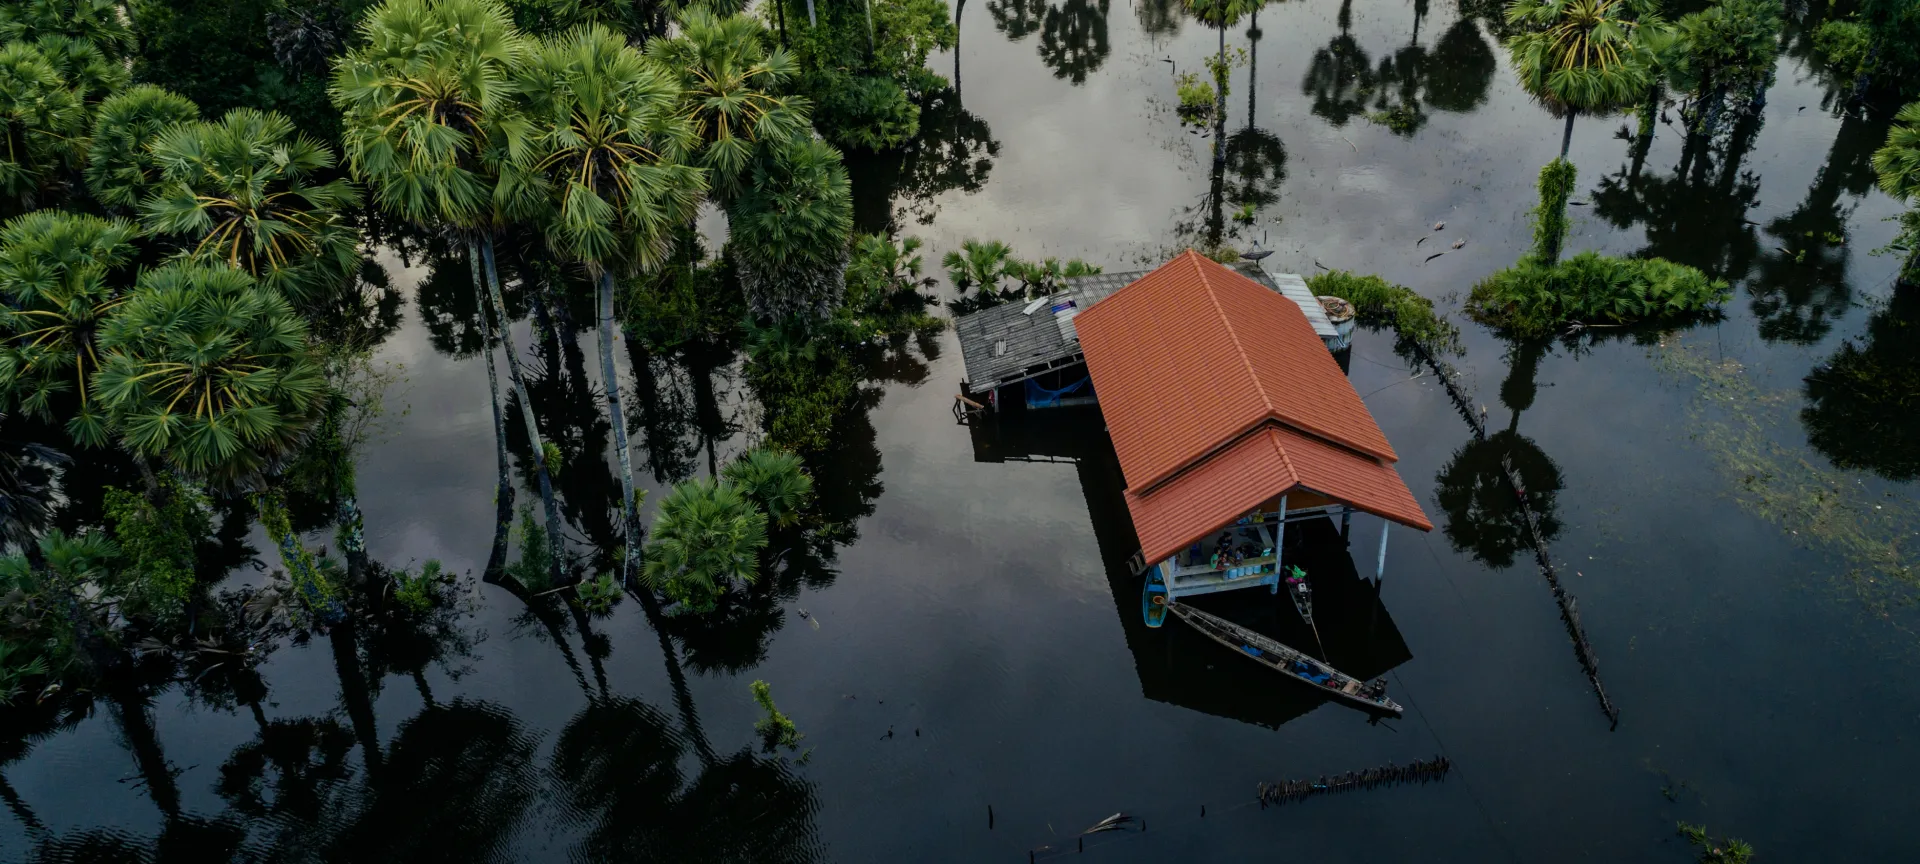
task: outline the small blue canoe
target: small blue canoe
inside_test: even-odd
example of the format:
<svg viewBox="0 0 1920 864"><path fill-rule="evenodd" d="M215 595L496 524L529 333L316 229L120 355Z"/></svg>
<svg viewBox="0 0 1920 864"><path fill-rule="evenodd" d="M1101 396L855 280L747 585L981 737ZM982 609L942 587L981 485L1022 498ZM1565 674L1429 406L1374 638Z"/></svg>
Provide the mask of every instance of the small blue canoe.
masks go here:
<svg viewBox="0 0 1920 864"><path fill-rule="evenodd" d="M1168 611L1169 596L1167 587L1158 566L1147 569L1143 592L1143 615L1146 625L1151 628L1159 628L1164 624Z"/></svg>

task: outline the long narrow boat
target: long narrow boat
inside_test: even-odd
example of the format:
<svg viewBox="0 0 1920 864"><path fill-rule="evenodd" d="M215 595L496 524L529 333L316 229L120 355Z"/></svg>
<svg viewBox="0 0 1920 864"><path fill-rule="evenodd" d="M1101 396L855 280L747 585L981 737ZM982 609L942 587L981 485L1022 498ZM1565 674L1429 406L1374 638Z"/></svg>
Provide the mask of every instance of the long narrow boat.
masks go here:
<svg viewBox="0 0 1920 864"><path fill-rule="evenodd" d="M1172 603L1168 605L1173 614L1213 640L1260 663L1283 673L1289 677L1315 687L1338 699L1372 713L1399 716L1404 712L1402 706L1385 696L1383 691L1370 694L1365 684L1312 657L1248 629L1186 604Z"/></svg>
<svg viewBox="0 0 1920 864"><path fill-rule="evenodd" d="M1324 646L1320 639L1313 616L1313 602L1312 591L1307 579L1307 573L1297 566L1289 566L1284 576L1283 584L1298 613L1314 634L1321 654L1325 654Z"/></svg>
<svg viewBox="0 0 1920 864"><path fill-rule="evenodd" d="M1170 600L1168 589L1158 567L1148 569L1143 591L1143 617L1147 627L1158 628L1162 626L1166 617Z"/></svg>

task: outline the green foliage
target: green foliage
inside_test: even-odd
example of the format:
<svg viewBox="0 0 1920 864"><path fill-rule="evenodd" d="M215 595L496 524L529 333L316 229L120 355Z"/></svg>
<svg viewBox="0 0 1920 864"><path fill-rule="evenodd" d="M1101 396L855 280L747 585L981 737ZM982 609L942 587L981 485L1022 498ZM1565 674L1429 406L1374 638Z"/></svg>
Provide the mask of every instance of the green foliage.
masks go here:
<svg viewBox="0 0 1920 864"><path fill-rule="evenodd" d="M710 611L731 582L753 583L759 575L759 550L767 545L767 515L733 484L701 478L677 484L662 502L643 556L642 579L651 587L699 612Z"/></svg>
<svg viewBox="0 0 1920 864"><path fill-rule="evenodd" d="M850 183L839 152L821 140L810 138L766 148L752 166L751 181L727 211L730 231L729 253L735 262L748 304L757 316L776 320L794 316L823 318L838 304L843 296L852 228L852 203Z"/></svg>
<svg viewBox="0 0 1920 864"><path fill-rule="evenodd" d="M33 42L48 36L70 38L90 43L106 56L117 60L131 54L134 48L133 34L120 14L120 5L112 0L13 0L0 6L0 40Z"/></svg>
<svg viewBox="0 0 1920 864"><path fill-rule="evenodd" d="M551 249L569 259L603 266L645 270L657 265L671 252L676 228L692 220L708 188L701 170L684 162L696 141L692 124L679 110L680 88L674 77L610 30L596 25L539 42L514 82L533 130L531 162L557 197L544 231Z"/></svg>
<svg viewBox="0 0 1920 864"><path fill-rule="evenodd" d="M1701 864L1747 864L1752 860L1753 850L1752 846L1738 839L1728 838L1713 840L1707 833L1704 827L1681 822L1677 824L1678 831L1688 842L1701 850L1698 860Z"/></svg>
<svg viewBox="0 0 1920 864"><path fill-rule="evenodd" d="M983 295L997 295L1001 280L1008 274L1008 269L1013 260L1010 247L998 240L984 241L969 239L963 242L960 250L947 252L941 262L957 291L964 296L969 289L976 289Z"/></svg>
<svg viewBox="0 0 1920 864"><path fill-rule="evenodd" d="M342 613L341 592L334 575L338 566L331 560L318 560L300 541L294 530L283 497L276 488L250 494L264 531L275 544L293 589L293 598L308 611L323 619L337 620Z"/></svg>
<svg viewBox="0 0 1920 864"><path fill-rule="evenodd" d="M553 564L553 553L547 529L535 516L531 505L522 505L518 523L513 533L520 550L519 557L505 568L505 574L527 588L533 590L540 590L549 586Z"/></svg>
<svg viewBox="0 0 1920 864"><path fill-rule="evenodd" d="M367 184L381 209L419 225L449 224L466 227L492 222L496 209L527 216L540 198L507 158L508 150L526 148L530 130L511 112L512 68L528 48L498 4L484 0L390 0L368 14L359 25L363 44L336 60L331 93L343 116L342 151L351 170ZM523 182L495 183L502 172Z"/></svg>
<svg viewBox="0 0 1920 864"><path fill-rule="evenodd" d="M504 0L518 27L529 34L552 35L579 27L598 24L629 34L636 42L647 36L656 36L664 33L667 12L673 5L646 0ZM740 0L724 0L715 7L725 6L736 12Z"/></svg>
<svg viewBox="0 0 1920 864"><path fill-rule="evenodd" d="M728 464L722 471L722 478L760 506L776 526L784 527L796 524L813 497L814 479L806 473L801 458L790 451L770 446L760 446L747 451Z"/></svg>
<svg viewBox="0 0 1920 864"><path fill-rule="evenodd" d="M1675 23L1676 43L1665 68L1674 86L1697 97L1712 98L1730 92L1752 95L1770 81L1778 49L1784 9L1781 0L1719 0L1706 9L1683 16Z"/></svg>
<svg viewBox="0 0 1920 864"><path fill-rule="evenodd" d="M1867 26L1871 34L1870 67L1864 70L1864 74L1871 74L1877 88L1911 98L1920 95L1920 5L1907 0L1858 0L1859 17Z"/></svg>
<svg viewBox="0 0 1920 864"><path fill-rule="evenodd" d="M427 614L439 601L442 588L451 581L449 576L443 572L443 565L439 560L428 559L417 573L409 569L397 571L392 574L395 602L415 616Z"/></svg>
<svg viewBox="0 0 1920 864"><path fill-rule="evenodd" d="M1558 261L1570 225L1567 213L1568 202L1577 180L1577 168L1566 159L1556 159L1541 168L1537 182L1540 201L1531 213L1533 225L1533 255L1547 262Z"/></svg>
<svg viewBox="0 0 1920 864"><path fill-rule="evenodd" d="M1039 261L1029 261L1018 259L1009 259L1005 268L1005 275L1021 282L1020 291L1024 297L1031 298L1049 295L1063 287L1064 279L1101 273L1101 268L1078 259L1070 259L1063 264L1056 258L1047 258Z"/></svg>
<svg viewBox="0 0 1920 864"><path fill-rule="evenodd" d="M124 279L138 251L133 242L139 231L127 222L42 209L14 219L0 229L0 297L5 297L4 342L0 344L0 404L49 421L55 420L56 409L72 412L66 423L75 441L87 446L103 446L109 438L93 392L101 360L98 332L125 301Z"/></svg>
<svg viewBox="0 0 1920 864"><path fill-rule="evenodd" d="M745 312L743 298L726 259L708 263L697 232L690 226L681 226L674 250L658 268L621 283L627 288L618 308L622 310L624 331L651 351L668 351L690 342L716 339L732 332Z"/></svg>
<svg viewBox="0 0 1920 864"><path fill-rule="evenodd" d="M125 556L118 578L125 613L165 621L176 621L182 614L196 584L196 547L212 533L209 499L165 473L159 477L158 504L143 495L107 486L103 508L111 533Z"/></svg>
<svg viewBox="0 0 1920 864"><path fill-rule="evenodd" d="M19 202L23 209L31 206L38 192L60 174L77 166L83 156L87 113L79 95L72 90L51 62L32 44L12 42L0 47L0 134L8 144L0 158L0 193Z"/></svg>
<svg viewBox="0 0 1920 864"><path fill-rule="evenodd" d="M1316 274L1307 279L1308 288L1316 295L1339 297L1353 305L1357 322L1369 326L1389 326L1396 332L1398 346L1406 347L1417 345L1435 357L1461 353L1460 331L1449 320L1436 314L1433 302L1404 286L1391 283L1376 275L1358 275L1347 271L1335 270Z"/></svg>
<svg viewBox="0 0 1920 864"><path fill-rule="evenodd" d="M839 147L879 152L901 147L918 135L920 110L906 90L893 80L875 76L856 76L833 70L811 71L803 78L802 89L811 95L816 107L813 113L814 126Z"/></svg>
<svg viewBox="0 0 1920 864"><path fill-rule="evenodd" d="M290 56L283 62L274 45L275 36L285 39L290 22L315 31L304 39L307 44L339 46L353 37L349 23L373 0L127 0L126 7L140 48L133 71L137 81L162 85L193 100L206 116L219 116L238 106L285 114L301 132L321 140L338 140L339 116L327 98L327 76L307 67L307 60Z"/></svg>
<svg viewBox="0 0 1920 864"><path fill-rule="evenodd" d="M335 164L331 149L296 130L286 116L244 108L228 112L219 122L192 122L167 128L153 142L152 151L165 179L160 191L141 205L142 221L156 233L182 235L192 243L191 252L242 270L289 298L303 300L323 298L360 265L358 232L346 222L342 212L359 205L359 192L344 179L323 180Z"/></svg>
<svg viewBox="0 0 1920 864"><path fill-rule="evenodd" d="M608 615L624 594L624 590L613 573L609 572L592 579L583 580L575 586L576 598L584 610L593 615Z"/></svg>
<svg viewBox="0 0 1920 864"><path fill-rule="evenodd" d="M1644 96L1651 81L1651 58L1644 56L1634 37L1645 16L1650 24L1658 19L1638 14L1632 0L1515 0L1506 10L1507 23L1518 31L1507 42L1512 63L1524 89L1541 101L1559 110L1604 113L1632 105Z"/></svg>
<svg viewBox="0 0 1920 864"><path fill-rule="evenodd" d="M715 195L724 202L740 193L740 182L759 142L784 143L812 136L808 116L812 104L803 96L779 94L783 87L797 74L798 64L787 51L774 45L772 36L760 20L740 13L722 19L703 6L692 6L679 15L680 32L673 39L657 39L648 44L647 56L679 78L682 110L690 118L698 145L697 164L706 170Z"/></svg>
<svg viewBox="0 0 1920 864"><path fill-rule="evenodd" d="M1519 337L1549 335L1568 323L1605 324L1680 320L1703 313L1732 296L1726 282L1710 279L1697 269L1657 258L1614 258L1587 251L1556 265L1528 256L1510 268L1495 273L1473 286L1466 307L1470 317Z"/></svg>
<svg viewBox="0 0 1920 864"><path fill-rule="evenodd" d="M239 271L208 264L177 262L142 274L135 294L108 322L99 340L107 355L95 380L99 399L123 445L138 456L163 458L180 470L222 484L234 484L256 475L294 454L324 409L328 386L308 347L306 325L281 296Z"/></svg>
<svg viewBox="0 0 1920 864"><path fill-rule="evenodd" d="M784 0L788 34L803 73L798 88L814 101L814 126L838 146L879 151L901 147L918 133L920 111L914 100L941 88L945 81L925 67L931 51L953 49L958 35L946 0L879 0L856 4L815 3L816 25L809 25L806 0Z"/></svg>
<svg viewBox="0 0 1920 864"><path fill-rule="evenodd" d="M1824 61L1843 76L1850 79L1864 73L1871 49L1872 33L1867 25L1853 18L1827 20L1816 29L1814 35L1815 50Z"/></svg>
<svg viewBox="0 0 1920 864"><path fill-rule="evenodd" d="M66 36L48 35L35 40L34 44L81 101L88 104L96 103L108 95L126 88L131 78L125 62L110 58L90 42Z"/></svg>
<svg viewBox="0 0 1920 864"><path fill-rule="evenodd" d="M1880 188L1889 195L1911 205L1920 205L1920 101L1904 106L1898 113L1884 145L1873 154L1873 163ZM1902 278L1912 279L1920 266L1920 216L1920 206L1911 206L1897 220L1901 227L1899 234L1881 251L1897 253L1903 255Z"/></svg>
<svg viewBox="0 0 1920 864"><path fill-rule="evenodd" d="M756 702L765 713L764 717L756 722L755 729L763 736L765 751L770 753L780 746L796 751L800 739L804 737L793 722L776 707L770 692L770 687L764 680L756 680L751 683L750 688Z"/></svg>
<svg viewBox="0 0 1920 864"><path fill-rule="evenodd" d="M764 327L752 325L747 329L749 361L745 369L747 381L765 410L769 442L797 452L817 452L827 447L836 422L861 396L859 372L833 332L814 333L799 319L789 319ZM830 320L819 330L829 331L840 323Z"/></svg>
<svg viewBox="0 0 1920 864"><path fill-rule="evenodd" d="M938 321L924 312L929 301L922 291L934 282L923 274L923 261L918 252L922 245L918 238L908 237L896 242L881 234L862 235L855 241L846 275L847 289L842 308L875 334L891 333L937 325Z"/></svg>
<svg viewBox="0 0 1920 864"><path fill-rule="evenodd" d="M1217 95L1212 84L1193 71L1176 75L1177 112L1184 124L1195 126L1205 126L1210 123L1217 103Z"/></svg>
<svg viewBox="0 0 1920 864"><path fill-rule="evenodd" d="M1185 0L1186 7L1190 15L1207 26L1219 29L1235 25L1242 17L1256 12L1266 5L1266 0Z"/></svg>
<svg viewBox="0 0 1920 864"><path fill-rule="evenodd" d="M542 441L541 445L545 464L549 474L556 477L560 474L564 461L563 451L553 441Z"/></svg>
<svg viewBox="0 0 1920 864"><path fill-rule="evenodd" d="M55 528L37 540L37 557L20 554L0 557L0 661L0 703L13 702L28 679L51 674L64 675L73 667L81 635L76 628L89 627L100 638L108 638L99 612L117 599L106 588L121 552L111 539L97 531L71 536Z"/></svg>
<svg viewBox="0 0 1920 864"><path fill-rule="evenodd" d="M100 203L117 211L130 211L158 190L162 180L161 166L149 146L171 125L198 120L198 109L191 100L156 85L142 84L112 95L100 103L96 112L85 175L89 190Z"/></svg>

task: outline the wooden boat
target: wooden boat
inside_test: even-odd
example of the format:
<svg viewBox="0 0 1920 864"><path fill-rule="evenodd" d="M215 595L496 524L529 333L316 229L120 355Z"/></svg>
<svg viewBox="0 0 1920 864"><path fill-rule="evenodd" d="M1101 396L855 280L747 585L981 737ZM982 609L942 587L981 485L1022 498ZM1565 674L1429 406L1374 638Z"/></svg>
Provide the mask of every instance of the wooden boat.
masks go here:
<svg viewBox="0 0 1920 864"><path fill-rule="evenodd" d="M1400 716L1404 708L1381 693L1370 696L1363 683L1310 656L1282 644L1270 638L1186 604L1168 604L1173 614L1216 642L1294 679L1318 688L1333 697L1372 713Z"/></svg>
<svg viewBox="0 0 1920 864"><path fill-rule="evenodd" d="M1313 607L1312 590L1307 580L1307 573L1297 566L1289 566L1282 582L1298 613L1314 634L1321 654L1325 654L1324 646L1320 639L1313 616Z"/></svg>
<svg viewBox="0 0 1920 864"><path fill-rule="evenodd" d="M1170 597L1159 567L1148 569L1143 590L1142 603L1143 615L1146 625L1151 628L1160 628L1164 623L1170 603Z"/></svg>

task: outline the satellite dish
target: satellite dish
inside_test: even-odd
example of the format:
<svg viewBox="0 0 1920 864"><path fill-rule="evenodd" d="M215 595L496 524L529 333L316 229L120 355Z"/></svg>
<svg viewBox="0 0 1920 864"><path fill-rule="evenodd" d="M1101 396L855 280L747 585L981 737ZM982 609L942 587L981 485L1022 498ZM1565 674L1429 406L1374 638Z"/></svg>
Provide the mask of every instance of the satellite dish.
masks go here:
<svg viewBox="0 0 1920 864"><path fill-rule="evenodd" d="M1250 260L1259 261L1273 254L1273 250L1265 250L1263 249L1250 252L1242 253L1241 257Z"/></svg>

